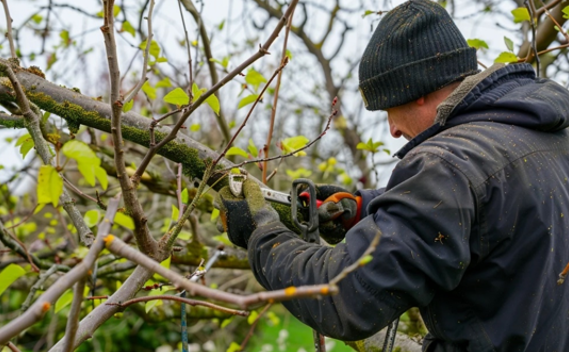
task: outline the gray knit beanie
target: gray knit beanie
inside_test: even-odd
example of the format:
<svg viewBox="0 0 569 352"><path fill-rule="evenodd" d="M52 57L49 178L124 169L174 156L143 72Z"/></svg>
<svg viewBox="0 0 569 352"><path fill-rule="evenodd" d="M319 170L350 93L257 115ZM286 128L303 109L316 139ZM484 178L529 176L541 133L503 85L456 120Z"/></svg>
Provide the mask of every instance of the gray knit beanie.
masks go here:
<svg viewBox="0 0 569 352"><path fill-rule="evenodd" d="M468 46L464 38L450 16L443 7L430 0L410 0L390 11L380 22L363 54L359 69L359 87L367 110L381 110L405 104L442 88L451 83L478 72L477 65L476 50Z"/></svg>

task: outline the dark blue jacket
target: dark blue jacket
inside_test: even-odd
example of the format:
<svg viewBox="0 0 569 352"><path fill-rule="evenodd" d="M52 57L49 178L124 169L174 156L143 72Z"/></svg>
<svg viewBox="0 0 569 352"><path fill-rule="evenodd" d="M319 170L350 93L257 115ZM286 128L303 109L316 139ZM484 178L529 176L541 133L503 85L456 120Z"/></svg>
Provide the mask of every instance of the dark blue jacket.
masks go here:
<svg viewBox="0 0 569 352"><path fill-rule="evenodd" d="M347 233L346 241L333 248L305 243L279 222L256 229L249 242L249 259L256 278L267 289L326 283L359 258L379 230L382 236L372 261L340 282L338 295L321 299L300 299L285 303L286 307L302 321L326 335L345 340L358 340L372 335L411 307L419 307L430 333L425 340L423 349L427 351L569 351L569 283L557 285L558 275L569 261L569 136L566 128L569 124L569 92L550 80L536 79L531 65L521 64L490 69L467 79L440 107L436 123L407 144L397 155L402 158L394 170L385 192L371 191L361 192L367 204L367 216Z"/></svg>

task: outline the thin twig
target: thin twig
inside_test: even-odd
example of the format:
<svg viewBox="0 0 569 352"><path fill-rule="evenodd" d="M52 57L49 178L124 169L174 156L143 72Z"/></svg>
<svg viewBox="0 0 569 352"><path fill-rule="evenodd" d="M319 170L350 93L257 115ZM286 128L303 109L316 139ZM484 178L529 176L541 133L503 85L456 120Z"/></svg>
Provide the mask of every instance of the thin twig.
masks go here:
<svg viewBox="0 0 569 352"><path fill-rule="evenodd" d="M202 19L200 11L198 11L191 0L182 0L184 6L192 16L197 24L199 33L199 37L201 37L205 56L205 61L209 68L211 78L212 86L217 84L219 82L219 78L213 57L210 40L206 28ZM221 108L220 113L215 115L217 121L222 134L225 140L229 140L231 135L229 127L224 117ZM193 82L192 75L192 71L191 54L189 54L190 74L190 83L189 88L190 94ZM186 37L188 51L190 51L188 40L190 40ZM199 47L196 44L196 58ZM219 98L218 92L213 93ZM204 4L202 1L202 10ZM196 65L198 63L196 59Z"/></svg>
<svg viewBox="0 0 569 352"><path fill-rule="evenodd" d="M568 33L564 30L562 25L560 25L558 21L555 18L550 12L543 2L544 1L540 0L541 3L543 7L542 8L547 15L557 27L559 30L564 36L569 43L569 37Z"/></svg>
<svg viewBox="0 0 569 352"><path fill-rule="evenodd" d="M138 183L132 181L126 172L124 152L124 144L122 136L122 127L121 123L123 102L120 96L120 72L118 62L115 38L114 19L114 0L104 0L104 25L100 28L103 34L107 56L109 71L111 90L110 96L111 112L111 132L115 153L114 161L125 203L128 213L132 217L135 224L135 236L139 247L143 252L154 256L158 250L157 243L150 234L147 225L147 219L145 215L141 204L138 198L135 185ZM151 43L147 43L148 49Z"/></svg>
<svg viewBox="0 0 569 352"><path fill-rule="evenodd" d="M43 135L40 125L40 117L31 109L30 104L18 79L13 71L11 63L0 58L0 67L9 79L16 95L16 101L26 121L28 131L32 137L37 152L43 160L44 164L49 165L56 166L49 146ZM81 242L88 247L92 244L94 237L92 232L85 222L82 215L78 210L65 188L60 198L60 202L70 217L80 236Z"/></svg>
<svg viewBox="0 0 569 352"><path fill-rule="evenodd" d="M244 351L245 348L249 340L253 334L255 329L259 322L262 316L272 307L273 303L268 303L258 315L257 317L251 326L251 327L248 333L243 341L240 346L240 351Z"/></svg>
<svg viewBox="0 0 569 352"><path fill-rule="evenodd" d="M192 59L190 43L188 32L186 27L186 23L183 14L181 0L178 0L178 5L182 23L184 30L186 48L188 56L189 74L189 87L188 91L191 92L191 88L194 80L193 75Z"/></svg>
<svg viewBox="0 0 569 352"><path fill-rule="evenodd" d="M125 97L124 102L126 103L133 99L138 93L148 78L146 77L148 69L148 61L151 44L153 36L152 29L152 16L155 3L155 0L150 0L149 11L148 9L147 19L148 33L146 41L146 44L143 61L143 69L140 81L137 84L127 96Z"/></svg>
<svg viewBox="0 0 569 352"><path fill-rule="evenodd" d="M536 73L538 78L541 72L540 67L541 64L537 47L537 40L536 36L537 28L537 19L535 16L536 13L535 4L533 1L525 0L524 2L530 14L530 18L532 31L532 49L535 57L536 63Z"/></svg>
<svg viewBox="0 0 569 352"><path fill-rule="evenodd" d="M60 269L61 265L54 265L50 268L44 273L40 275L38 279L35 284L31 287L30 291L25 301L21 304L21 308L22 312L26 311L30 305L34 297L36 292L42 288L45 283L49 278L52 275Z"/></svg>
<svg viewBox="0 0 569 352"><path fill-rule="evenodd" d="M10 341L7 345L8 348L13 352L22 352L11 342Z"/></svg>
<svg viewBox="0 0 569 352"><path fill-rule="evenodd" d="M286 154L272 157L264 159L247 160L238 164L234 165L229 168L224 169L217 172L226 172L231 169L235 168L239 168L245 165L253 163L257 163L267 161L277 160L287 158L307 149L323 137L330 128L332 119L338 114L338 110L334 109L328 118L327 124L321 134L316 138L304 146L298 149Z"/></svg>
<svg viewBox="0 0 569 352"><path fill-rule="evenodd" d="M27 222L27 220L33 216L36 209L38 205L36 204L28 214L19 222L6 228L7 229L11 229L16 228L23 224Z"/></svg>
<svg viewBox="0 0 569 352"><path fill-rule="evenodd" d="M268 54L268 50L277 37L280 31L284 26L299 0L293 0L286 12L277 25L267 41L261 46L257 52L228 74L221 80L211 88L200 96L196 101L191 103L191 107L183 114L167 136L163 139L155 146L150 148L133 176L133 180L137 183L140 178L154 156L161 147L176 138L178 132L191 114L213 94L239 74L246 68L262 57Z"/></svg>
<svg viewBox="0 0 569 352"><path fill-rule="evenodd" d="M74 350L73 345L76 333L79 325L79 321L81 309L81 305L83 301L84 290L86 281L84 277L76 283L74 289L74 294L72 303L70 311L68 317L65 334L65 338L63 352L73 352Z"/></svg>
<svg viewBox="0 0 569 352"><path fill-rule="evenodd" d="M104 219L100 225L97 237L83 261L58 280L37 299L26 312L6 324L0 328L0 345L4 345L11 339L41 319L51 308L56 301L63 293L86 275L91 268L97 257L104 247L103 238L105 238L111 229L114 216L118 208L119 198L113 198L109 203L108 210Z"/></svg>
<svg viewBox="0 0 569 352"><path fill-rule="evenodd" d="M559 285L563 284L569 272L569 262L566 267L564 269L559 275L559 280L557 281L558 285Z"/></svg>
<svg viewBox="0 0 569 352"><path fill-rule="evenodd" d="M181 275L160 265L159 263L131 247L118 238L112 235L107 235L105 239L106 248L111 252L117 255L128 259L162 276L167 279L178 288L184 289L192 296L200 296L211 299L234 304L242 309L246 309L251 306L264 302L275 302L293 299L312 297L316 297L338 293L338 288L333 285L318 285L295 287L290 287L286 289L259 293L243 296L217 290L192 282Z"/></svg>
<svg viewBox="0 0 569 352"><path fill-rule="evenodd" d="M170 300L179 302L193 306L202 306L216 310L233 315L248 316L249 312L241 310L236 310L220 306L209 302L189 299L174 295L159 295L155 296L148 296L135 298L121 303L106 303L109 305L116 305L125 308L133 304L137 303L150 301L155 300Z"/></svg>
<svg viewBox="0 0 569 352"><path fill-rule="evenodd" d="M331 280L330 280L329 284L335 286L349 274L353 272L359 268L363 265L365 265L363 259L374 252L376 248L379 243L382 233L378 230L375 236L371 242L369 246L359 259L351 265L347 267L339 274Z"/></svg>
<svg viewBox="0 0 569 352"><path fill-rule="evenodd" d="M8 5L7 0L2 0L3 5L6 18L7 26L7 31L6 35L9 42L11 54L12 59L13 58L17 58L14 42L13 38L12 27L12 20L9 9Z"/></svg>
<svg viewBox="0 0 569 352"><path fill-rule="evenodd" d="M15 251L28 261L32 267L33 271L38 272L40 271L38 267L40 265L40 261L34 256L30 254L26 247L16 236L12 236L2 223L0 223L0 241L10 248Z"/></svg>
<svg viewBox="0 0 569 352"><path fill-rule="evenodd" d="M226 154L229 149L232 145L235 140L247 123L254 110L264 95L265 92L272 82L286 66L289 60L285 59L278 69L272 75L260 93L250 109L246 117L230 140L227 144L225 148L219 155L213 164L214 167Z"/></svg>
<svg viewBox="0 0 569 352"><path fill-rule="evenodd" d="M264 147L264 157L268 159L270 149L276 116L278 104L280 88L282 79L283 70L280 70L278 76L273 99L273 104L271 114L270 125L265 146ZM292 20L294 16L294 11L289 18L286 28L282 51L281 66L285 64L288 60L287 53L288 40L292 25ZM264 161L262 171L262 177L261 181L266 185L268 181L267 173L268 165L268 161Z"/></svg>

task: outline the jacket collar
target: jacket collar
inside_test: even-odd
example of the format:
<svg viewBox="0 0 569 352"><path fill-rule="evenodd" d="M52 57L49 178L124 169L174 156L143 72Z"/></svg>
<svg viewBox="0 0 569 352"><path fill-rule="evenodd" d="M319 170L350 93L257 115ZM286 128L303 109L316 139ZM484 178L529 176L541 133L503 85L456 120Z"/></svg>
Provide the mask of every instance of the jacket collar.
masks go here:
<svg viewBox="0 0 569 352"><path fill-rule="evenodd" d="M529 64L512 64L507 66L503 64L494 64L489 68L477 74L466 77L463 81L437 108L437 113L434 124L411 140L393 155L401 159L410 151L415 147L424 141L445 129L452 127L452 125L447 125L447 121L459 111L466 107L480 95L482 91L489 87L501 78L513 73L523 73L531 71L533 73L533 67Z"/></svg>

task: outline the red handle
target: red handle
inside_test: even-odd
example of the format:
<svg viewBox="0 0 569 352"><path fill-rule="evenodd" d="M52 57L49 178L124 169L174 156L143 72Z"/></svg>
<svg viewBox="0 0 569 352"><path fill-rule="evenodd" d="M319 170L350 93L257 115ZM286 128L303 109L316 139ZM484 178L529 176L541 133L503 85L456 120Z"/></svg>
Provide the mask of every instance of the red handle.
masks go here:
<svg viewBox="0 0 569 352"><path fill-rule="evenodd" d="M299 197L305 204L309 204L310 200L310 196L309 192L306 191L299 194ZM317 198L316 202L317 206L318 209L320 207L323 202L322 200L318 200Z"/></svg>

